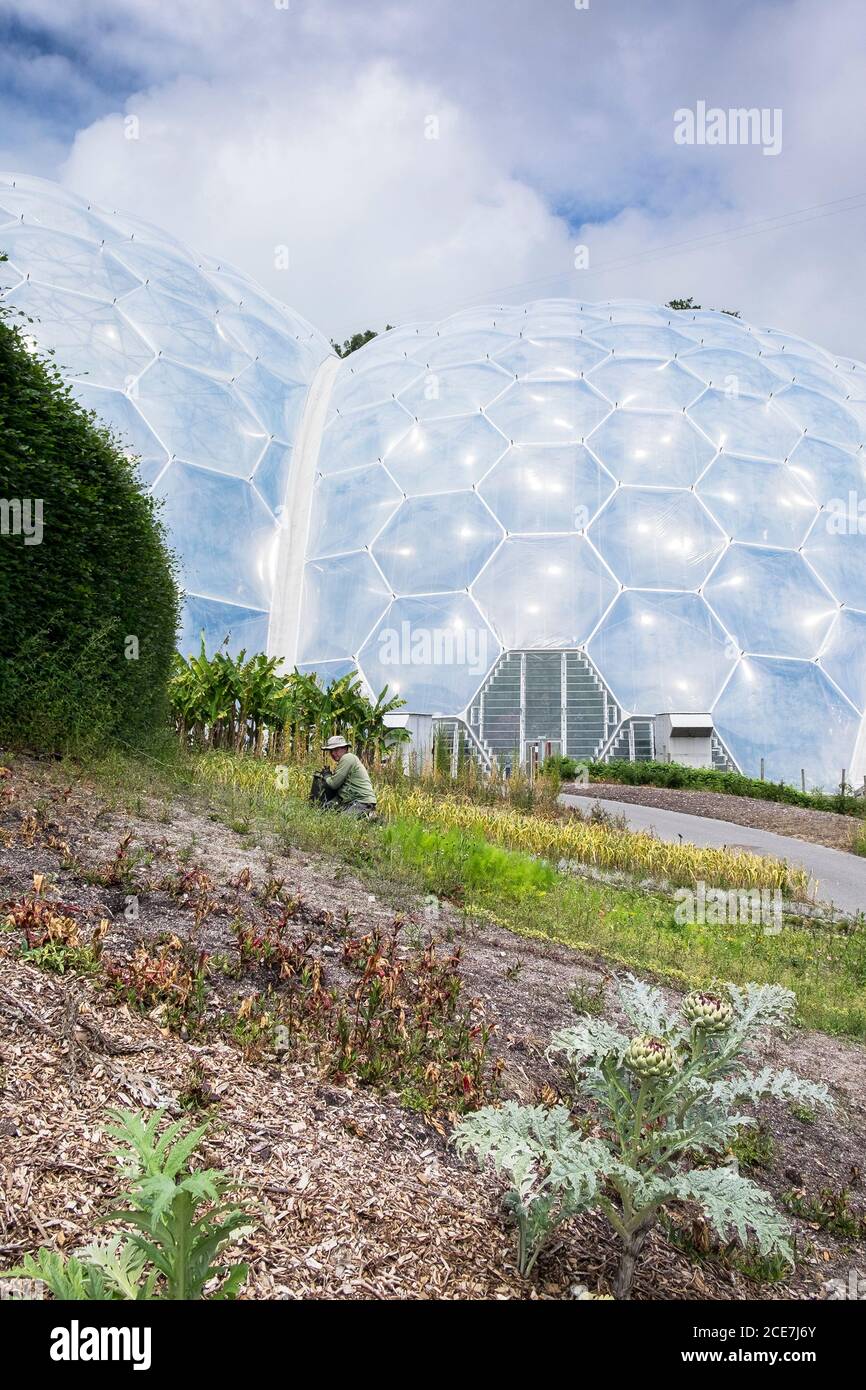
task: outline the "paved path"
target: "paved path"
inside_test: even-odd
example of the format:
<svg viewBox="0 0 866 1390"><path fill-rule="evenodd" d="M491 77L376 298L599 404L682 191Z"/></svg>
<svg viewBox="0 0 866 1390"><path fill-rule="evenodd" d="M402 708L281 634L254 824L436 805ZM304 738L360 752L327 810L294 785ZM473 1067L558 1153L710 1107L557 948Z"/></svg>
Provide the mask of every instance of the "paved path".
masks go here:
<svg viewBox="0 0 866 1390"><path fill-rule="evenodd" d="M846 914L866 912L866 858L755 828L706 817L700 817L681 812L583 795L562 794L559 799L565 804L585 808L588 800L612 815L623 816L630 828L644 831L653 830L660 839L675 843L682 841L701 846L729 847L749 850L757 854L783 860L807 870L811 877L811 890L818 901L831 904Z"/></svg>

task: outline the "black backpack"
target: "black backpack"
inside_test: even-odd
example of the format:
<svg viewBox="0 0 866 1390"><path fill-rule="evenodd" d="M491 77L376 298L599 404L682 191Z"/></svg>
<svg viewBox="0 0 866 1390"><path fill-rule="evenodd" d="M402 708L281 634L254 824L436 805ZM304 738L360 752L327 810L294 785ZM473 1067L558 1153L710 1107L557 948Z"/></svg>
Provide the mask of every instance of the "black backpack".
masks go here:
<svg viewBox="0 0 866 1390"><path fill-rule="evenodd" d="M321 770L314 773L309 794L309 800L311 804L325 806L337 798L337 794L328 787L325 781L326 771Z"/></svg>

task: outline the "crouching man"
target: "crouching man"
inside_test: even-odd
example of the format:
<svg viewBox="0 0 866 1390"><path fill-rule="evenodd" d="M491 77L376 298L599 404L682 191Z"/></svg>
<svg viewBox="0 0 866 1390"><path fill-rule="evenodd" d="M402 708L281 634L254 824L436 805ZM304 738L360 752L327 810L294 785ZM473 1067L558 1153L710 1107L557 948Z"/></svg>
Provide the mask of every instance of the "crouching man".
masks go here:
<svg viewBox="0 0 866 1390"><path fill-rule="evenodd" d="M334 795L333 806L340 811L355 817L375 815L376 807L376 798L368 772L359 758L349 750L348 743L341 736L332 736L322 748L332 761L335 770L323 779L328 791Z"/></svg>

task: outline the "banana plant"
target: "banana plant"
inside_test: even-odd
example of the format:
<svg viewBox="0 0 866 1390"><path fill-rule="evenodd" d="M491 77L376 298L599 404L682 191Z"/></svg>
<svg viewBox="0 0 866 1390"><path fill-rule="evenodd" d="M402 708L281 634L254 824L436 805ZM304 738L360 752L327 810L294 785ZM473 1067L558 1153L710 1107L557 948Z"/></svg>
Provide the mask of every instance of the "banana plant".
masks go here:
<svg viewBox="0 0 866 1390"><path fill-rule="evenodd" d="M281 660L258 652L248 657L245 648L235 658L222 648L208 658L203 637L199 654L186 658L176 654L168 690L177 731L183 741L200 747L229 748L234 751L306 758L331 734L342 733L363 757L380 759L389 747L408 738L407 732L388 728L385 717L406 703L398 696L390 696L386 686L373 701L366 695L361 677L353 670L323 686L315 673L280 672Z"/></svg>

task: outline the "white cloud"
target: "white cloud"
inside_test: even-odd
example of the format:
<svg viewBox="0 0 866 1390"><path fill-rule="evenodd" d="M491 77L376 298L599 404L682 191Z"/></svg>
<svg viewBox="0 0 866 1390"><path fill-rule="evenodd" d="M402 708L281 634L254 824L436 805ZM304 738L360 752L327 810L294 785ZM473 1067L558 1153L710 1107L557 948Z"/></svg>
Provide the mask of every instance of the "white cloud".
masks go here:
<svg viewBox="0 0 866 1390"><path fill-rule="evenodd" d="M206 6L177 6L176 0L73 0L59 9L48 0L5 0L22 18L50 30L75 73L57 80L73 110L78 88L83 115L60 176L76 190L160 223L192 245L235 262L334 335L409 317L442 315L481 299L571 293L591 298L688 295L803 334L843 353L866 358L866 334L853 287L866 277L863 211L820 217L783 230L733 235L760 220L855 193L866 158L860 74L864 14L860 0L840 0L817 21L808 0L761 0L731 9L687 0L651 7L638 0L576 12L567 0L531 8L522 0L450 0L421 8L404 0L291 0L288 12L268 0L213 0ZM677 147L673 141L673 112L700 99L717 106L782 107L784 148L776 159L755 148ZM90 123L92 109L107 109L108 73L123 91L141 87L123 106L141 120L141 140L124 141L121 110ZM59 121L43 136L30 110L21 144L37 152L37 172L54 173ZM574 243L590 245L590 274L578 277L571 269ZM442 122L439 142L424 140L424 118L433 113ZM713 239L659 257L655 249L708 235ZM275 269L274 247L290 246L290 270ZM556 208L592 220L572 231Z"/></svg>
<svg viewBox="0 0 866 1390"><path fill-rule="evenodd" d="M200 249L236 263L328 332L339 334L421 315L450 312L455 304L477 298L479 288L529 279L571 265L571 240L564 222L552 214L539 194L510 175L504 155L486 141L471 120L433 88L377 62L346 81L324 80L298 88L275 77L239 87L182 78L129 99L124 114L138 118L140 139L125 139L123 114L108 116L78 134L63 171L63 181L75 190L163 225ZM275 248L289 247L289 271L275 268ZM438 139L427 138L431 117L438 122Z"/></svg>

